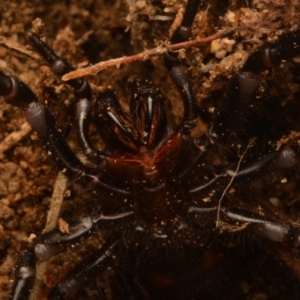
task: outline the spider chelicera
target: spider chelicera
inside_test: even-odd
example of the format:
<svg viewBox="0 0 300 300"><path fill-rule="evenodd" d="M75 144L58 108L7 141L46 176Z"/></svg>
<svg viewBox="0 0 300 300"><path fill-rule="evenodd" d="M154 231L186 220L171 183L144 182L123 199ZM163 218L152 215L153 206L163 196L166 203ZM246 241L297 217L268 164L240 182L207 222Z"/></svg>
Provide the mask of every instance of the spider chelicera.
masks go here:
<svg viewBox="0 0 300 300"><path fill-rule="evenodd" d="M251 208L243 201L238 186L278 169L289 168L297 164L300 151L296 141L290 140L277 149L264 139L267 126L253 101L261 73L300 53L300 31L282 35L277 42L260 48L250 56L239 73L232 78L219 108L205 134L195 137L191 135L199 116L194 95L177 53L170 51L164 55L165 64L170 76L180 92L184 106L184 115L176 129L169 128L163 98L157 88L148 80L135 80L130 83L132 94L128 114L123 111L113 91L109 90L99 93L97 99L92 99L91 89L86 79L78 78L67 82L74 89L77 138L82 151L91 163L83 164L69 147L47 108L40 104L30 88L17 78L0 72L0 93L8 103L19 107L46 147L68 175L73 178L88 191L88 197L95 199L97 204L85 218L69 223L69 234L56 229L38 237L22 255L15 268L13 285L8 299L28 299L35 277L35 266L89 238L93 232L102 231L106 242L72 269L50 292L48 299L63 299L74 296L90 281L110 268L115 270L118 285L115 294L123 299L197 299L210 296L217 298L230 289L230 272L225 279L213 270L218 290L208 286L208 279L202 274L205 269L217 269L225 263L219 257L220 250L228 249L225 245L234 236L250 235L295 247L300 245L300 228L293 223ZM61 76L73 70L34 32L30 30L28 38L33 47L44 59L56 75ZM190 31L200 0L189 0L181 24L172 36L171 43L186 41L190 35ZM89 139L89 123L95 124L106 147L104 151L97 150ZM292 282L295 294L298 290L298 279ZM206 266L200 269L196 263ZM138 285L135 277L138 273Z"/></svg>

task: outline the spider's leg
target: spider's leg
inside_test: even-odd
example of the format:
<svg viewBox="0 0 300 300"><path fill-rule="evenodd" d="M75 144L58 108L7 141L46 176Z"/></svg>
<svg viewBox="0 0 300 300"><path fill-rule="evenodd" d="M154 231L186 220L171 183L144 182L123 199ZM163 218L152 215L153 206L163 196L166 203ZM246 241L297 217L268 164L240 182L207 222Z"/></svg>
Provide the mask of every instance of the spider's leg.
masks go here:
<svg viewBox="0 0 300 300"><path fill-rule="evenodd" d="M188 209L188 213L193 221L200 224L202 220L207 218L216 220L216 226L224 234L225 242L232 239L234 234L243 241L244 246L249 248L253 242L252 238L246 238L249 234L266 240L262 244L256 239L260 247L261 251L266 252L269 257L272 258L272 263L275 264L277 270L280 274L280 278L286 282L289 299L299 299L299 281L298 276L299 272L293 270L293 265L298 264L298 260L295 256L295 252L297 253L300 246L300 228L297 224L284 221L278 218L267 217L262 214L259 214L240 207L218 207L218 206L206 208L191 205ZM278 255L280 249L292 249L290 247L298 248L286 255L284 261L282 256ZM251 244L244 244L246 240ZM291 259L287 262L287 258Z"/></svg>
<svg viewBox="0 0 300 300"><path fill-rule="evenodd" d="M62 232L58 229L52 230L44 234L37 239L30 248L25 251L15 268L14 277L14 282L9 295L8 300L12 299L19 300L28 299L29 294L34 283L36 268L36 263L42 263L47 261L52 257L71 248L73 244L91 236L95 229L95 227L109 227L113 226L117 227L120 222L122 223L124 219L133 216L133 211L127 212L109 216L105 215L101 215L97 217L87 217L80 220L71 222L69 225L69 233ZM105 253L107 249L104 245L97 253ZM73 287L69 288L73 291Z"/></svg>
<svg viewBox="0 0 300 300"><path fill-rule="evenodd" d="M242 208L232 207L229 208L219 207L201 208L203 207L190 206L187 211L188 213L195 216L195 218L203 218L203 214L208 214L215 213L219 211L222 222L226 222L230 225L231 224L235 227L238 225L242 226L240 230L246 230L255 235L264 238L274 241L278 242L285 243L294 247L300 247L300 228L279 220L275 220L264 216L259 214L254 213ZM245 228L241 225L245 224Z"/></svg>
<svg viewBox="0 0 300 300"><path fill-rule="evenodd" d="M93 224L90 218L86 218L69 224L74 231L69 234L63 234L59 229L55 229L41 236L34 245L25 251L15 268L14 275L14 282L9 295L8 300L12 299L19 300L28 299L32 287L34 283L36 271L36 262L44 262L53 256L65 250L67 246L85 236L90 235Z"/></svg>
<svg viewBox="0 0 300 300"><path fill-rule="evenodd" d="M70 297L74 297L78 292L92 280L93 280L106 271L107 269L116 267L117 262L116 255L118 248L123 247L117 243L119 242L114 243L110 242L106 242L102 247L102 248L96 251L92 254L79 263L73 268L70 271L61 281L60 283L51 290L47 298L49 300L59 300L70 299ZM142 299L143 296L132 286L131 279L127 278L119 278L118 283L118 287L122 289L122 293L125 299ZM102 300L102 297L98 298Z"/></svg>
<svg viewBox="0 0 300 300"><path fill-rule="evenodd" d="M277 42L260 48L249 57L238 75L234 76L221 104L219 112L215 117L208 132L208 136L212 142L221 145L228 144L228 140L232 139L237 141L250 138L258 135L265 131L264 124L260 123L257 112L259 105L253 98L255 92L260 82L260 73L266 70L276 67L283 61L291 59L300 53L300 31L296 31L284 35L279 38Z"/></svg>
<svg viewBox="0 0 300 300"><path fill-rule="evenodd" d="M104 272L107 267L113 265L113 249L117 245L114 243L106 243L101 249L96 251L74 267L62 280L57 286L53 288L48 296L48 300L63 300L67 297L72 297L89 282L103 272Z"/></svg>
<svg viewBox="0 0 300 300"><path fill-rule="evenodd" d="M75 173L84 170L84 166L69 147L62 136L59 132L54 120L48 109L39 103L36 96L27 85L25 85L22 81L15 77L6 75L2 72L0 72L0 95L5 97L6 102L20 108L28 122L33 128L57 160L59 160L62 166Z"/></svg>
<svg viewBox="0 0 300 300"><path fill-rule="evenodd" d="M173 51L168 51L164 56L165 65L169 72L169 74L172 79L178 87L182 95L183 100L184 104L184 115L181 123L178 129L180 131L184 129L190 131L196 118L196 105L194 96L189 83L188 79L181 62L178 58L178 53ZM199 0L189 0L186 6L186 9L182 21L180 25L174 32L170 40L172 44L173 43L177 43L185 41L190 37L191 32L191 28L196 14L201 1Z"/></svg>
<svg viewBox="0 0 300 300"><path fill-rule="evenodd" d="M91 117L91 112L92 100L91 89L88 83L85 79L81 78L77 78L66 82L74 89L75 101L76 99L75 107L76 125L78 141L83 152L89 157L93 157L97 158L101 160L105 159L104 153L102 153L93 146L89 139L88 130ZM54 74L61 76L69 72L74 70L70 65L56 54L45 42L40 39L39 35L29 30L28 34L28 38L33 47L44 59L49 65Z"/></svg>
<svg viewBox="0 0 300 300"><path fill-rule="evenodd" d="M238 222L247 223L247 230L253 234L260 237L268 239L273 241L285 243L294 247L300 247L300 229L285 222L280 221L276 220L239 208L231 208L229 209L222 209L222 213L225 221L229 220L232 222Z"/></svg>
<svg viewBox="0 0 300 300"><path fill-rule="evenodd" d="M216 174L211 180L199 186L194 187L189 189L189 193L196 193L210 187L219 180L225 178L233 183L240 180L248 179L252 177L256 178L272 171L276 169L289 168L296 165L299 161L300 155L300 148L298 144L294 142L294 145L289 145L285 146L279 151L270 151L269 153L257 154L252 157L248 157L236 163L229 165L225 170L221 172Z"/></svg>
<svg viewBox="0 0 300 300"><path fill-rule="evenodd" d="M300 30L296 30L298 31L290 32L280 37L279 37L278 41L266 47L263 47L254 52L247 60L242 69L242 72L251 72L254 76L266 70L277 66L283 61L291 59L300 53Z"/></svg>
<svg viewBox="0 0 300 300"><path fill-rule="evenodd" d="M252 157L248 157L239 162L229 165L224 174L235 179L243 178L253 176L253 174L262 176L265 173L270 173L276 169L289 168L294 166L299 163L300 153L300 148L298 144L294 143L295 144L286 145L282 147L279 151L270 151L269 153L257 154Z"/></svg>
<svg viewBox="0 0 300 300"><path fill-rule="evenodd" d="M91 255L86 258L74 267L70 271L61 281L58 285L53 288L47 298L49 300L62 300L69 299L74 296L85 286L92 280L98 277L109 268L115 268L116 261L114 248L117 244L106 243L102 248L96 251ZM138 299L142 299L142 295L139 294L141 293L135 289L137 288L131 287L132 283L129 283L127 278L118 278L118 286L122 289L123 297L122 299L128 299L133 300Z"/></svg>

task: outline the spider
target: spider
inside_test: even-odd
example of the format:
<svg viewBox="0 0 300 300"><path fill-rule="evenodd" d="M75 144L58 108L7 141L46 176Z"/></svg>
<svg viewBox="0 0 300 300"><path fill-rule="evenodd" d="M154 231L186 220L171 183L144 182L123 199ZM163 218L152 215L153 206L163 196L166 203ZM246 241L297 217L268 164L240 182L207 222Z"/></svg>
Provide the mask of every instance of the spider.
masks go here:
<svg viewBox="0 0 300 300"><path fill-rule="evenodd" d="M299 149L297 141L290 139L279 147L275 147L265 139L273 136L267 122L261 115L260 106L254 102L261 73L300 53L300 32L296 31L284 35L276 42L260 48L249 56L241 71L232 78L218 110L210 122L207 132L198 136L193 133L199 115L205 118L205 114L197 109L196 101L178 54L170 51L164 55L165 65L174 83L178 87L184 106L183 118L176 128L169 127L162 95L149 80L134 80L129 84L132 92L128 114L122 109L113 91L108 89L102 92L93 100L89 83L81 77L67 82L74 89L77 138L82 151L90 162L84 165L69 147L47 108L40 104L31 89L16 77L0 73L0 93L8 103L21 108L25 116L57 163L69 177L85 188L87 199L93 198L96 202L86 217L69 223L70 233L65 233L55 229L37 238L23 254L15 268L14 280L9 299L28 299L35 277L35 265L86 240L95 232L103 232L105 243L72 269L50 292L48 299L63 299L75 296L91 280L109 269L113 269L116 280L114 294L123 299L179 299L220 298L225 292L233 298L229 293L234 281L230 282L231 272L222 256L234 260L234 252L229 246L246 237L264 239L269 251L273 245L282 243L291 249L300 245L300 226L279 216L250 205L247 185L253 181L279 169L291 168L298 163ZM27 35L33 47L48 63L55 74L61 76L73 69L31 30ZM200 0L189 0L181 24L171 37L171 44L187 40ZM95 124L106 147L103 151L98 150L89 139L89 129L90 122ZM295 298L299 295L299 281L282 266L282 273ZM215 285L208 284L214 277Z"/></svg>

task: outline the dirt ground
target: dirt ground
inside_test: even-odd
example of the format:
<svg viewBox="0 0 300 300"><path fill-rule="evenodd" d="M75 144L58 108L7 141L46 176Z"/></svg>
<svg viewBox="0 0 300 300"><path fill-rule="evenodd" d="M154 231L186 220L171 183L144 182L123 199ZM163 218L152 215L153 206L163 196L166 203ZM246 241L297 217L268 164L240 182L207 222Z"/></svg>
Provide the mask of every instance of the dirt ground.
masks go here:
<svg viewBox="0 0 300 300"><path fill-rule="evenodd" d="M74 140L71 117L73 96L70 88L63 84L61 80L53 75L40 59L34 59L23 53L28 47L26 32L35 18L40 18L44 24L43 33L46 40L56 51L76 67L109 59L138 53L144 50L153 48L168 40L170 27L178 12L187 1L157 0L126 1L122 0L44 1L32 0L28 1L2 0L0 10L0 69L8 74L18 76L32 88L42 102L48 105L63 130L70 132L68 140L74 150L78 152L78 146ZM223 40L217 40L195 48L180 51L181 56L186 58L185 64L198 104L213 113L219 102L227 82L241 67L251 52L262 44L276 39L282 33L297 29L299 17L299 5L296 1L272 0L212 0L209 6L204 0L193 27L193 38L205 37L225 29L236 28L236 33ZM35 133L27 128L23 117L19 110L5 103L4 99L0 97L0 299L4 299L9 286L14 263L21 250L25 248L31 234L39 235L44 229L54 184L59 170L43 149ZM300 114L300 105L294 100L299 94L299 57L290 62L283 64L277 70L263 73L259 93L260 99L273 99L281 108L268 113L268 117L276 120L276 130L285 134L291 130L296 137L300 129L300 123L297 118ZM161 58L157 57L144 62L139 62L117 68L110 68L97 75L89 77L94 93L112 85L115 89L121 101L126 103L126 83L128 78L149 78L159 87L166 98L166 105L176 125L182 116L182 106L175 88L170 88L172 84L165 69ZM269 179L269 188L265 195L267 199L278 199L280 209L296 221L300 215L299 194L299 173L297 169L280 174L282 180L288 178L288 182L283 185L277 177ZM245 292L245 299L285 299L276 287L257 275L256 279L251 282L241 282ZM43 299L45 290L56 282L56 276L62 277L70 265L63 255L47 267L45 286L40 295L36 294L36 299ZM62 208L63 216L70 219L85 216L86 210L70 186L71 195L67 195ZM2 150L2 142L14 132L24 135L20 141L13 142L7 149ZM87 249L80 249L74 254L68 254L68 259L74 259ZM16 51L9 46L12 41L21 47L21 51ZM289 264L300 265L299 259ZM98 298L91 292L90 299ZM62 270L57 270L57 265L63 266Z"/></svg>

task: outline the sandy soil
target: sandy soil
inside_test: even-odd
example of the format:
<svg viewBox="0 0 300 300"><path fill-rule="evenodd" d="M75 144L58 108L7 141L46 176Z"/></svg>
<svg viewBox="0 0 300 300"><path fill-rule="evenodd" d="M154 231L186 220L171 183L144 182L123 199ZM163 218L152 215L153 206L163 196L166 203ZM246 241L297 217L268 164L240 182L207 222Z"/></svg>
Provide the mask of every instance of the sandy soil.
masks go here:
<svg viewBox="0 0 300 300"><path fill-rule="evenodd" d="M130 55L156 46L168 39L170 25L184 1L123 1L119 0L49 1L14 1L2 0L0 11L0 36L27 47L25 31L38 16L44 23L44 36L49 44L76 67L125 55ZM283 32L296 29L299 15L298 5L295 1L241 0L222 1L212 0L209 7L204 3L203 8L197 15L193 29L193 37L209 36L222 29L237 28L236 33L224 40L206 44L200 47L184 51L180 54L187 57L185 62L198 103L213 112L218 105L228 79L239 70L250 53L265 42L274 40ZM21 140L13 143L9 148L0 154L0 299L4 298L8 288L14 263L21 249L25 249L30 234L38 235L43 231L53 187L58 171L51 159L43 149L34 132L26 129L25 121L19 110L5 103L2 97L0 103L0 147L3 140L12 133L20 131L27 132ZM0 69L9 74L16 75L26 82L44 103L48 104L61 127L67 132L71 127L71 114L72 92L38 60L8 48L6 40L0 40ZM300 114L300 105L294 101L299 94L299 59L283 64L277 70L264 73L259 93L260 99L275 101L274 107L280 107L269 112L267 118L277 120L275 128L280 132L285 133L292 129L296 139L300 128L300 123L296 116ZM154 58L146 62L139 62L124 67L108 69L89 79L95 92L111 85L116 89L121 101L126 102L124 94L127 78L147 78L153 80L167 98L166 104L177 123L182 114L182 105L175 89L170 89L171 82L164 68L161 58ZM266 188L265 198L279 198L279 206L285 214L296 220L299 215L299 175L295 169L271 178L268 182L270 189ZM242 282L245 292L245 299L283 299L280 291L266 280L258 276L251 282ZM77 218L85 214L85 207L73 193L65 199L62 210L67 218ZM63 266L63 270L53 269L51 261L46 274L46 285L51 286L70 266L62 256L52 264ZM87 250L80 249L74 254L68 254L68 258L72 260ZM74 149L78 149L72 132L68 140ZM89 295L90 299L97 299L95 293L88 292L82 299ZM289 179L284 185L279 182L285 178ZM37 299L42 299L45 288ZM297 259L290 264L300 264ZM172 12L166 12L165 8L169 8ZM165 22L165 17L171 20Z"/></svg>

